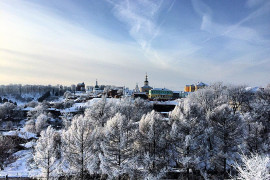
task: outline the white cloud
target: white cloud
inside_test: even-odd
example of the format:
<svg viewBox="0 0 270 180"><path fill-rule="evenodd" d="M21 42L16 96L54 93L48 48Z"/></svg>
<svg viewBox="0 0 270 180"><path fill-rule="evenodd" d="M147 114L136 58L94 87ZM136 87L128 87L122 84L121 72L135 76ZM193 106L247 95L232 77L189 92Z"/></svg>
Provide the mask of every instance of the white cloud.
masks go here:
<svg viewBox="0 0 270 180"><path fill-rule="evenodd" d="M114 8L114 14L117 18L128 26L128 29L130 34L142 48L147 50L151 46L150 41L156 37L157 35L158 37L159 30L158 23L157 25L157 20L162 2L161 0L153 1L148 0L132 1L127 0L125 1L108 1L113 4Z"/></svg>
<svg viewBox="0 0 270 180"><path fill-rule="evenodd" d="M15 1L18 3L14 4L7 2L0 2L1 17L0 26L5 28L0 28L0 83L6 83L7 74L11 73L14 75L9 80L10 82L33 83L39 82L63 83L67 84L75 81L94 81L94 79L110 79L112 80L127 69L133 74L136 72L135 66L149 66L141 52L140 48L131 43L125 42L126 43L112 41L95 35L95 34L59 16L52 10L34 3L27 3L23 1ZM129 77L121 75L122 82L128 82ZM32 82L34 76L37 80Z"/></svg>
<svg viewBox="0 0 270 180"><path fill-rule="evenodd" d="M130 0L122 1L114 1L110 0L109 2L113 5L113 13L117 19L125 24L128 30L130 35L139 45L142 49L143 54L152 65L153 67L157 68L166 69L170 68L169 62L171 58L167 56L163 56L161 51L160 53L152 47L152 41L153 41L160 36L163 36L160 33L160 29L163 23L162 19L160 14L164 4L162 0L150 0L128 1ZM174 0L170 5L168 8L167 13L171 10L174 4Z"/></svg>
<svg viewBox="0 0 270 180"><path fill-rule="evenodd" d="M201 26L201 30L207 31L208 32L213 35L215 35L205 41L207 41L211 39L216 38L220 36L224 36L230 38L242 40L260 44L265 42L264 38L253 28L246 26L242 25L246 22L250 20L258 17L262 15L270 10L270 3L265 4L237 23L235 24L224 24L215 22L211 19L214 15L212 11L206 4L201 1L197 0L193 0L192 2L195 12L201 16L202 20Z"/></svg>
<svg viewBox="0 0 270 180"><path fill-rule="evenodd" d="M247 0L246 4L248 8L249 7L250 8L255 7L263 3L264 2L266 1L264 0Z"/></svg>
<svg viewBox="0 0 270 180"><path fill-rule="evenodd" d="M224 24L214 21L214 11L200 1L193 1L194 9L201 17L201 26L191 31L179 23L178 17L172 18L168 24L175 23L172 28L163 26L164 15L171 19L169 12L175 15L173 7L178 1L171 1L164 6L165 1L117 1L108 1L113 5L112 15L116 17L126 28L134 42L128 38L123 41L112 41L93 32L85 27L81 26L79 22L70 21L69 17L62 16L54 7L47 7L27 1L0 1L1 16L0 27L0 83L40 83L69 84L83 81L93 83L97 77L100 83L108 84L125 85L133 88L138 81L141 86L146 71L149 73L151 85L158 87L169 87L176 90L184 84L193 83L197 81L219 81L231 79L232 74L245 71L249 68L253 68L257 64L250 59L261 59L259 64L267 68L268 59L258 55L263 53L259 49L267 44L257 30L246 23L250 20L254 20L267 12L267 6L257 8L247 17L235 24ZM227 38L222 49L218 49L212 44L211 38L218 39L218 37ZM225 61L221 57L225 54L233 52L242 52ZM72 11L80 11L79 7L68 7ZM238 79L243 80L246 76L239 73ZM202 43L205 37L210 38ZM254 50L254 54L248 54ZM269 49L263 51L269 52Z"/></svg>

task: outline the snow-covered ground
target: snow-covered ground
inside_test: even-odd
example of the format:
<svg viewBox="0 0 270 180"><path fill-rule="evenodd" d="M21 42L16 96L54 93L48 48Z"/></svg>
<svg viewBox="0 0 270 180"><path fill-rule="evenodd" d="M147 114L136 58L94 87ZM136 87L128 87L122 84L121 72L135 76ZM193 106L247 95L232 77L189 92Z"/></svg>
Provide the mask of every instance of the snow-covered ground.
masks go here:
<svg viewBox="0 0 270 180"><path fill-rule="evenodd" d="M8 136L18 136L25 139L37 138L36 135L36 134L25 131L24 128L22 128L18 131L17 129L17 131L13 131L3 132L3 134L1 135Z"/></svg>
<svg viewBox="0 0 270 180"><path fill-rule="evenodd" d="M19 144L22 146L28 149L36 145L36 142L31 141L29 142L28 142L24 144Z"/></svg>
<svg viewBox="0 0 270 180"><path fill-rule="evenodd" d="M27 164L28 161L31 157L32 159L32 149L31 149L35 144L34 140L21 145L28 149L26 150L24 150L18 151L12 155L16 158L16 161L10 164L7 164L9 165L3 169L5 170L0 171L0 177L3 176L1 177L8 175L8 177L30 177L30 175L35 176L39 174L40 174L40 170L36 169L32 170L30 170ZM36 134L28 132L25 131L24 128L22 128L18 131L14 131L2 132L4 133L1 135L7 136L18 136L25 139L36 138Z"/></svg>
<svg viewBox="0 0 270 180"><path fill-rule="evenodd" d="M102 98L94 98L84 103L75 103L72 107L64 109L65 110L61 110L62 113L65 113L76 112L81 108L88 108L90 107L98 101L102 100L100 99ZM109 102L114 102L112 101L116 102L121 100L119 99L111 98L107 98L106 101Z"/></svg>
<svg viewBox="0 0 270 180"><path fill-rule="evenodd" d="M26 103L27 103L27 102L23 100L24 99L27 100L27 99L30 100L30 99L33 100L37 101L38 98L42 96L42 94L36 93L34 94L22 94L21 96L23 99L17 99L17 98L12 95L6 95L1 97L4 98L5 98L12 101L12 102L16 102L18 106L23 105Z"/></svg>
<svg viewBox="0 0 270 180"><path fill-rule="evenodd" d="M17 160L13 163L9 164L8 166L3 169L5 170L0 171L0 176L4 176L8 175L8 177L30 177L39 175L42 172L38 169L32 169L30 170L28 165L27 164L28 160L32 157L32 150L22 150L15 153L14 154L15 157L17 157Z"/></svg>

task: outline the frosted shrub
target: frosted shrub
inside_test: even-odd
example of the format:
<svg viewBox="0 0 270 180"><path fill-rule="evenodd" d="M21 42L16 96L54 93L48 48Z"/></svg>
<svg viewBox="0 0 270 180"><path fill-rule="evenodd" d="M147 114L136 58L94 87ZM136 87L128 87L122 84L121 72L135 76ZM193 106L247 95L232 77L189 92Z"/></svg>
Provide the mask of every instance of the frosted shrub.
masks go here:
<svg viewBox="0 0 270 180"><path fill-rule="evenodd" d="M252 154L250 157L248 156L243 155L242 158L243 164L242 166L238 164L235 167L237 170L239 174L237 178L243 180L269 180L270 178L270 160L269 156L261 156L257 154Z"/></svg>

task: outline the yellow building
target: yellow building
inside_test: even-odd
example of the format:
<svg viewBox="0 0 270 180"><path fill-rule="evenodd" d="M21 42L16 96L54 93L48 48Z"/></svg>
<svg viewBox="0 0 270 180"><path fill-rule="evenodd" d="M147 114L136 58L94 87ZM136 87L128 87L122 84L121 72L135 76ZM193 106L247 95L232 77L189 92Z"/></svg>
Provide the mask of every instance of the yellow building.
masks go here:
<svg viewBox="0 0 270 180"><path fill-rule="evenodd" d="M184 91L187 92L194 92L195 91L195 87L192 83L192 85L186 85Z"/></svg>
<svg viewBox="0 0 270 180"><path fill-rule="evenodd" d="M194 84L190 85L186 85L184 89L185 92L193 92L198 90L199 89L203 88L207 86L207 84L200 82L195 85Z"/></svg>

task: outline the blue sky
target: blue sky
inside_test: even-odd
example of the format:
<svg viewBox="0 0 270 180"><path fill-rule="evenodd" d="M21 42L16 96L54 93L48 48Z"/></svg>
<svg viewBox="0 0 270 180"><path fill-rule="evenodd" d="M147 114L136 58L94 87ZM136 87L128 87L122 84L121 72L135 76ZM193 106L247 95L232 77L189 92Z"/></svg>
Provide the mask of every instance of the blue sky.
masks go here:
<svg viewBox="0 0 270 180"><path fill-rule="evenodd" d="M151 1L143 0L78 0L74 1L68 0L0 0L0 84L18 83L27 84L62 84L69 85L84 81L88 85L93 85L96 79L102 84L126 85L133 89L137 83L142 87L145 73L148 72L150 85L154 87L164 87L176 90L183 90L184 85L202 81L210 84L217 81L236 84L246 84L252 86L264 86L269 83L270 71L270 0L221 0L217 1L209 0L155 0Z"/></svg>

